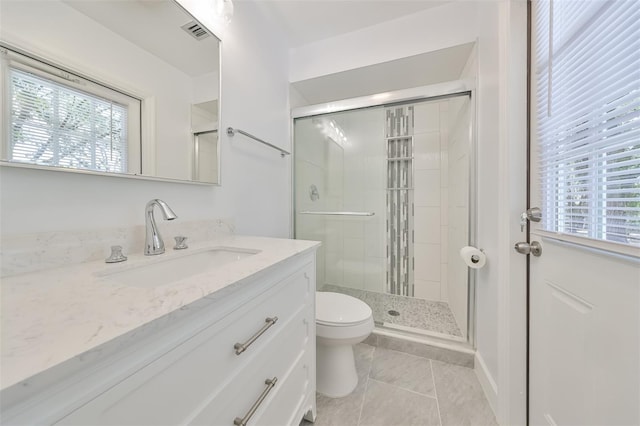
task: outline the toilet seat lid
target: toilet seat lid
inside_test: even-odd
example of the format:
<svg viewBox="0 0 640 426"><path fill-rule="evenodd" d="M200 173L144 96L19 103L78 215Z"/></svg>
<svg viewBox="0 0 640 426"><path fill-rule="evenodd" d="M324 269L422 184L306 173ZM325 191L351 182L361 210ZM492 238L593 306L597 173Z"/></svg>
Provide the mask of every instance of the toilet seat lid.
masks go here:
<svg viewBox="0 0 640 426"><path fill-rule="evenodd" d="M342 326L351 325L363 322L369 319L372 315L372 310L367 304L354 297L343 294L330 292L316 292L316 322L322 324L328 324L336 326Z"/></svg>

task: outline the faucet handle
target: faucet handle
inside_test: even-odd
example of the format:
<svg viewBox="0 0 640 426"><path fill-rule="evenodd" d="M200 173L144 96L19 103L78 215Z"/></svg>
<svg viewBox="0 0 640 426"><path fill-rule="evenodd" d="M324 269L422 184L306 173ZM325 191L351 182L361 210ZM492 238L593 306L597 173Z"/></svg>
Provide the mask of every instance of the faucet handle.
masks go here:
<svg viewBox="0 0 640 426"><path fill-rule="evenodd" d="M115 246L111 246L111 255L106 259L105 260L106 263L115 263L122 262L127 260L127 258L122 252L122 246L116 245Z"/></svg>
<svg viewBox="0 0 640 426"><path fill-rule="evenodd" d="M174 246L174 250L179 250L186 249L188 248L188 244L187 246L186 241L187 237L183 236L175 236L174 238L176 242L176 245Z"/></svg>

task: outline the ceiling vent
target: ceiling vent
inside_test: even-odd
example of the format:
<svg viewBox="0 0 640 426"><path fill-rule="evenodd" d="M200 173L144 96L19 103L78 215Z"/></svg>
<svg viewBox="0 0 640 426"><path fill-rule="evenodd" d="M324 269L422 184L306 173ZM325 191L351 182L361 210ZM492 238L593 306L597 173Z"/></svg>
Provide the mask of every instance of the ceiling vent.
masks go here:
<svg viewBox="0 0 640 426"><path fill-rule="evenodd" d="M191 21L181 26L182 29L198 40L203 40L211 35L202 25L195 21Z"/></svg>

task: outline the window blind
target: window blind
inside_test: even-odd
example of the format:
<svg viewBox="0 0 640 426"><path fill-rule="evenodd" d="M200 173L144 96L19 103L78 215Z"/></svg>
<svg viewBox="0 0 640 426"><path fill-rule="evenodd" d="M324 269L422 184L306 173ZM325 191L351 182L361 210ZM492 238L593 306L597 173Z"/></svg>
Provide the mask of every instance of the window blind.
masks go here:
<svg viewBox="0 0 640 426"><path fill-rule="evenodd" d="M534 35L532 46L534 87L532 91L534 118L533 136L537 139L539 184L543 215L542 226L545 230L640 246L640 1L632 0L592 1L544 0L532 2Z"/></svg>
<svg viewBox="0 0 640 426"><path fill-rule="evenodd" d="M127 107L111 100L91 94L19 68L9 67L10 114L9 133L9 160L34 164L84 169L109 172L127 172Z"/></svg>

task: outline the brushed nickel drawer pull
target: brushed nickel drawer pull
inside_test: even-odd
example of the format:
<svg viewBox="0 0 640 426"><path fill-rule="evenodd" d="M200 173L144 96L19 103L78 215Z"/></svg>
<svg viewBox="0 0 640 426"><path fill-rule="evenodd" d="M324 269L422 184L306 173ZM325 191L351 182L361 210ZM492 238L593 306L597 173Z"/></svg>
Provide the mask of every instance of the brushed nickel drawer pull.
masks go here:
<svg viewBox="0 0 640 426"><path fill-rule="evenodd" d="M233 423L237 426L246 426L247 423L257 410L268 394L272 390L278 380L275 376L271 379L266 379L265 383L267 386L258 399L253 405L243 418L236 417Z"/></svg>
<svg viewBox="0 0 640 426"><path fill-rule="evenodd" d="M240 355L242 353L252 344L264 333L272 326L278 321L278 317L269 318L269 317L265 319L265 325L253 336L245 343L235 343L234 347L236 355Z"/></svg>

